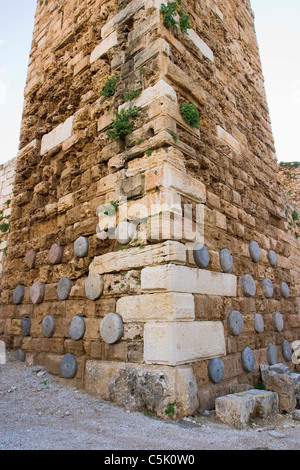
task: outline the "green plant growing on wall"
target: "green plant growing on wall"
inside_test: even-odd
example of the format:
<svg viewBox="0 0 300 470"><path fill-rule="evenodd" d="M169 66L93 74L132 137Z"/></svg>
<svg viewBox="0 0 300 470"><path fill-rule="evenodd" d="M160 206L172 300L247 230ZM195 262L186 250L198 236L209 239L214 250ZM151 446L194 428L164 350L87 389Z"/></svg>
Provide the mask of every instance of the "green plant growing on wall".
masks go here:
<svg viewBox="0 0 300 470"><path fill-rule="evenodd" d="M119 78L113 77L108 77L105 82L104 86L102 90L99 94L103 97L103 101L113 96L114 96L116 90L116 86L119 80Z"/></svg>
<svg viewBox="0 0 300 470"><path fill-rule="evenodd" d="M180 113L182 116L185 122L192 127L199 129L200 127L200 116L197 108L195 104L188 103L184 103L180 108Z"/></svg>
<svg viewBox="0 0 300 470"><path fill-rule="evenodd" d="M116 118L112 122L110 129L107 130L107 134L111 140L117 140L119 139L124 140L126 136L132 133L133 129L133 119L137 117L141 108L136 106L128 108L128 110L123 109L119 112L116 112Z"/></svg>
<svg viewBox="0 0 300 470"><path fill-rule="evenodd" d="M10 215L4 215L4 211L10 207L11 200L9 199L5 202L5 206L7 206L2 210L0 210L0 232L4 234L5 234L9 233L10 225L9 218L10 220ZM2 248L4 249L0 249L6 256L7 254L7 247ZM2 241L4 240L0 239L0 243L4 242Z"/></svg>
<svg viewBox="0 0 300 470"><path fill-rule="evenodd" d="M137 90L132 89L125 93L124 100L126 102L131 101L136 98L140 96L142 92L142 88L141 88Z"/></svg>
<svg viewBox="0 0 300 470"><path fill-rule="evenodd" d="M41 7L43 4L47 5L49 0L40 0L39 4L40 4Z"/></svg>
<svg viewBox="0 0 300 470"><path fill-rule="evenodd" d="M172 402L174 403L169 403L166 408L165 410L165 414L169 416L169 417L174 416L175 416L175 411L176 401Z"/></svg>
<svg viewBox="0 0 300 470"><path fill-rule="evenodd" d="M163 22L166 27L170 29L177 29L179 25L181 31L185 34L188 34L188 29L192 29L192 26L190 22L190 15L186 13L182 5L182 0L178 0L177 2L173 1L168 1L167 5L163 4L161 6L161 12L163 16ZM179 17L179 23L176 18L177 14Z"/></svg>

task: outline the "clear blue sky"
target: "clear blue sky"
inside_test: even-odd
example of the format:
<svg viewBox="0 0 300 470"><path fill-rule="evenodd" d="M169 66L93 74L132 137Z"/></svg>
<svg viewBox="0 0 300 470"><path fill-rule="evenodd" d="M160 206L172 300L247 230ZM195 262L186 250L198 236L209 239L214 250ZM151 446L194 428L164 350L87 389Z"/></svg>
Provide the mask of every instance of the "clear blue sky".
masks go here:
<svg viewBox="0 0 300 470"><path fill-rule="evenodd" d="M272 123L278 161L300 161L299 141L298 136L300 132L300 13L300 0L252 0L252 5L256 18L256 28L266 84L266 88ZM36 0L0 0L0 165L16 155L18 147L20 125L23 102L23 92L26 80L27 67L33 29Z"/></svg>

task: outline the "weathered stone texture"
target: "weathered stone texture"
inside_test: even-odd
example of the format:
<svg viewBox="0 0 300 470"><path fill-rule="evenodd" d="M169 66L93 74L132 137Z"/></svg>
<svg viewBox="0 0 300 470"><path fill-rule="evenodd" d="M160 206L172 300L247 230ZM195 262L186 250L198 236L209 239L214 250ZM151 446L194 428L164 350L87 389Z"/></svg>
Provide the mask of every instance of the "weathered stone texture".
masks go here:
<svg viewBox="0 0 300 470"><path fill-rule="evenodd" d="M259 364L284 360L292 367L285 343L299 340L300 326L298 291L300 287L300 262L296 207L287 219L287 203L278 180L276 158L250 1L206 2L182 1L193 27L186 35L178 28L171 31L164 25L160 7L163 0L89 1L66 0L63 5L50 1L38 2L28 72L20 137L20 150L17 157L1 306L0 335L9 347L24 350L30 360L46 364L49 370L61 375L61 359L72 354L72 376L86 383L88 389L131 409L154 411L164 418L166 407L176 401L177 416L214 406L214 398L228 393L232 383L256 384L259 378ZM123 138L112 141L107 133L116 112L126 111L130 106L141 106L140 112L132 122L132 132ZM193 127L182 118L179 107L188 102L195 104L201 117L200 129ZM100 323L111 314L120 316L124 329L106 321L115 341L109 342L110 335L101 336ZM77 316L85 320L84 336L70 336L69 330L72 319ZM55 333L49 339L42 335L43 318L55 318ZM117 78L114 96L101 95L107 78ZM220 380L212 381L209 371L214 363L222 364ZM30 336L22 335L21 320L30 318ZM13 294L18 285L24 286L24 296L14 303ZM195 245L205 247L205 261L194 255ZM228 320L229 312L239 312L237 324ZM125 102L126 92L136 91L136 97ZM67 278L67 291L58 284ZM129 394L137 386L134 398Z"/></svg>

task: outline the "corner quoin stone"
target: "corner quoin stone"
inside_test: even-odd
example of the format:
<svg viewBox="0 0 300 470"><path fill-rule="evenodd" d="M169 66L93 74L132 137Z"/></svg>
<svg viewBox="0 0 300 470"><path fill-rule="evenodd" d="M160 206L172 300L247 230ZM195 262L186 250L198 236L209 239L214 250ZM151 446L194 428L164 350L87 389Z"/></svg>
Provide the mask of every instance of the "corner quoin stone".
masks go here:
<svg viewBox="0 0 300 470"><path fill-rule="evenodd" d="M216 272L184 266L170 264L161 266L147 267L141 270L141 285L142 291L158 291L183 292L197 294L222 296L231 297L235 297L237 290L237 279L235 275L224 273Z"/></svg>
<svg viewBox="0 0 300 470"><path fill-rule="evenodd" d="M187 293L163 292L161 293L156 293L122 297L117 301L116 308L116 312L122 316L124 322L132 322L163 321L193 321L195 318L195 308L194 295Z"/></svg>
<svg viewBox="0 0 300 470"><path fill-rule="evenodd" d="M215 357L224 356L226 352L224 329L222 322L211 322L176 322L146 323L144 329L144 356L146 364L154 364L177 365Z"/></svg>

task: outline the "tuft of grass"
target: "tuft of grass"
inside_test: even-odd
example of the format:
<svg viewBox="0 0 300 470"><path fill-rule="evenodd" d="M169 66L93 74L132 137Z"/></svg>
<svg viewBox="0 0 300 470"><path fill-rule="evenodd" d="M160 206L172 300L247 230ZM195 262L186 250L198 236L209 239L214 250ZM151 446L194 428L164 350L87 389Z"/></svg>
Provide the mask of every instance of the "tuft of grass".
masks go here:
<svg viewBox="0 0 300 470"><path fill-rule="evenodd" d="M180 108L180 113L182 116L185 122L192 127L199 129L200 127L200 121L201 119L197 108L195 104L188 103L184 103Z"/></svg>
<svg viewBox="0 0 300 470"><path fill-rule="evenodd" d="M107 130L107 134L111 140L117 140L119 139L124 140L126 136L132 133L133 129L133 119L137 117L142 107L131 107L127 110L122 109L120 112L116 112L116 118L112 122L110 129Z"/></svg>

